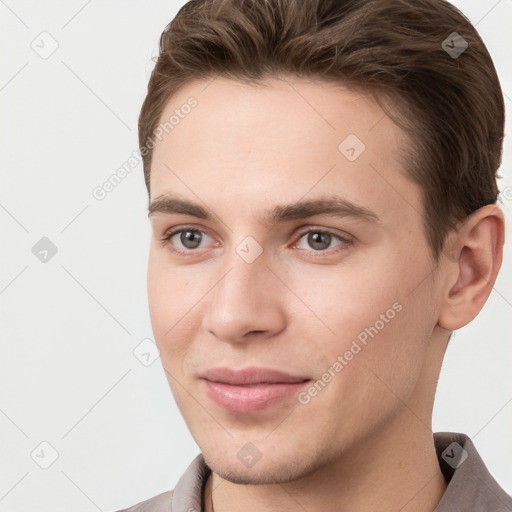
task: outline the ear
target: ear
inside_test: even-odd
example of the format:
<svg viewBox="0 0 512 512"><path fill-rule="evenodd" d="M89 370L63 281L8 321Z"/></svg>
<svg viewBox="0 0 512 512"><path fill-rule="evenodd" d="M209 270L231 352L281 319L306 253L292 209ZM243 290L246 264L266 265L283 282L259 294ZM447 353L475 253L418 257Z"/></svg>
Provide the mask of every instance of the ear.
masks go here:
<svg viewBox="0 0 512 512"><path fill-rule="evenodd" d="M476 317L484 305L494 285L502 262L504 238L504 214L496 205L488 205L479 209L469 216L457 230L448 238L443 255L446 267L446 285L443 290L442 304L439 316L438 324L445 329L452 331L463 327Z"/></svg>

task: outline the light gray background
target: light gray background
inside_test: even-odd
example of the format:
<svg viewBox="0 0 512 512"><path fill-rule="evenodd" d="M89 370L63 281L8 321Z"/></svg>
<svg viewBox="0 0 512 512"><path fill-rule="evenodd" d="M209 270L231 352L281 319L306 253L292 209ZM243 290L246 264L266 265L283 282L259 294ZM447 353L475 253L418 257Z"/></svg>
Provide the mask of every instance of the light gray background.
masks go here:
<svg viewBox="0 0 512 512"><path fill-rule="evenodd" d="M161 32L184 1L70 1L0 0L1 73L0 78L1 173L0 208L3 254L0 276L1 334L0 430L0 511L109 511L130 505L172 488L198 450L176 408L159 360L146 367L132 354L145 338L152 338L146 295L146 269L150 227L146 214L147 198L140 164L102 202L93 197L92 190L104 182L137 151L137 120ZM512 316L510 219L512 208L511 143L507 138L502 172L503 206L508 219L505 262L495 289L479 318L456 334L450 345L440 379L434 418L434 431L459 431L469 434L497 481L512 494L512 346L510 339ZM508 113L512 106L511 28L512 0L490 1L471 0L455 2L479 29L494 59L505 91ZM44 236L57 245L58 253L45 264L35 257L31 248ZM32 49L31 44L41 53L58 44L56 51L44 60ZM52 449L41 442L48 442L59 456L47 470L39 466L51 463Z"/></svg>

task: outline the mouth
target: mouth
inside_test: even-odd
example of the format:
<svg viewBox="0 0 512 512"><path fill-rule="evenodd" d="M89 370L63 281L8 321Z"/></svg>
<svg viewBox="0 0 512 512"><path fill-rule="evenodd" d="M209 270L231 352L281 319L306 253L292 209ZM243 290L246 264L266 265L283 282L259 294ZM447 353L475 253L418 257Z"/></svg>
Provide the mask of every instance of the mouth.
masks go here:
<svg viewBox="0 0 512 512"><path fill-rule="evenodd" d="M209 370L202 375L206 394L216 405L229 412L236 413L251 414L275 406L282 401L299 392L311 379L305 377L292 375L276 370L264 368L251 367L239 370L234 370L227 368L218 368Z"/></svg>

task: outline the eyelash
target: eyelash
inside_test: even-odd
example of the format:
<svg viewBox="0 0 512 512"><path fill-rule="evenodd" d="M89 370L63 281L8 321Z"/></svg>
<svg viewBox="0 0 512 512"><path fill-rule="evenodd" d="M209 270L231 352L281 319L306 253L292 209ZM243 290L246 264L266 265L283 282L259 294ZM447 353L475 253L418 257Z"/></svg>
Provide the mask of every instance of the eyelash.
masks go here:
<svg viewBox="0 0 512 512"><path fill-rule="evenodd" d="M337 234L330 230L317 228L309 228L304 230L303 230L296 235L296 239L295 246L300 241L303 236L309 233L317 233L329 235L334 238L338 239L341 243L333 248L329 249L314 251L316 250L305 250L307 252L316 254L316 257L329 256L342 250L344 250L354 242ZM163 246L170 246L169 242L173 236L182 232L191 231L206 234L204 231L191 226L182 226L182 227L170 230L165 233L161 240ZM197 249L181 250L174 247L168 247L171 251L179 255L187 256L199 251Z"/></svg>

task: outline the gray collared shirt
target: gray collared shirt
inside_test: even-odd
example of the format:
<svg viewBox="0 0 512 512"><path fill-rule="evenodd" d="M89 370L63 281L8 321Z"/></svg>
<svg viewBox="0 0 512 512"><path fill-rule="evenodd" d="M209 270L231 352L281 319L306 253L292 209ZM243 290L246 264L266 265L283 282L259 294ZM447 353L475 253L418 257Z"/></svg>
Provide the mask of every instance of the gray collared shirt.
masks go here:
<svg viewBox="0 0 512 512"><path fill-rule="evenodd" d="M504 491L490 474L469 437L461 433L438 432L434 434L434 442L441 470L448 484L445 492L434 512L512 512L512 497ZM191 463L176 485L173 491L168 491L119 512L203 512L203 494L206 481L211 471L200 453Z"/></svg>

